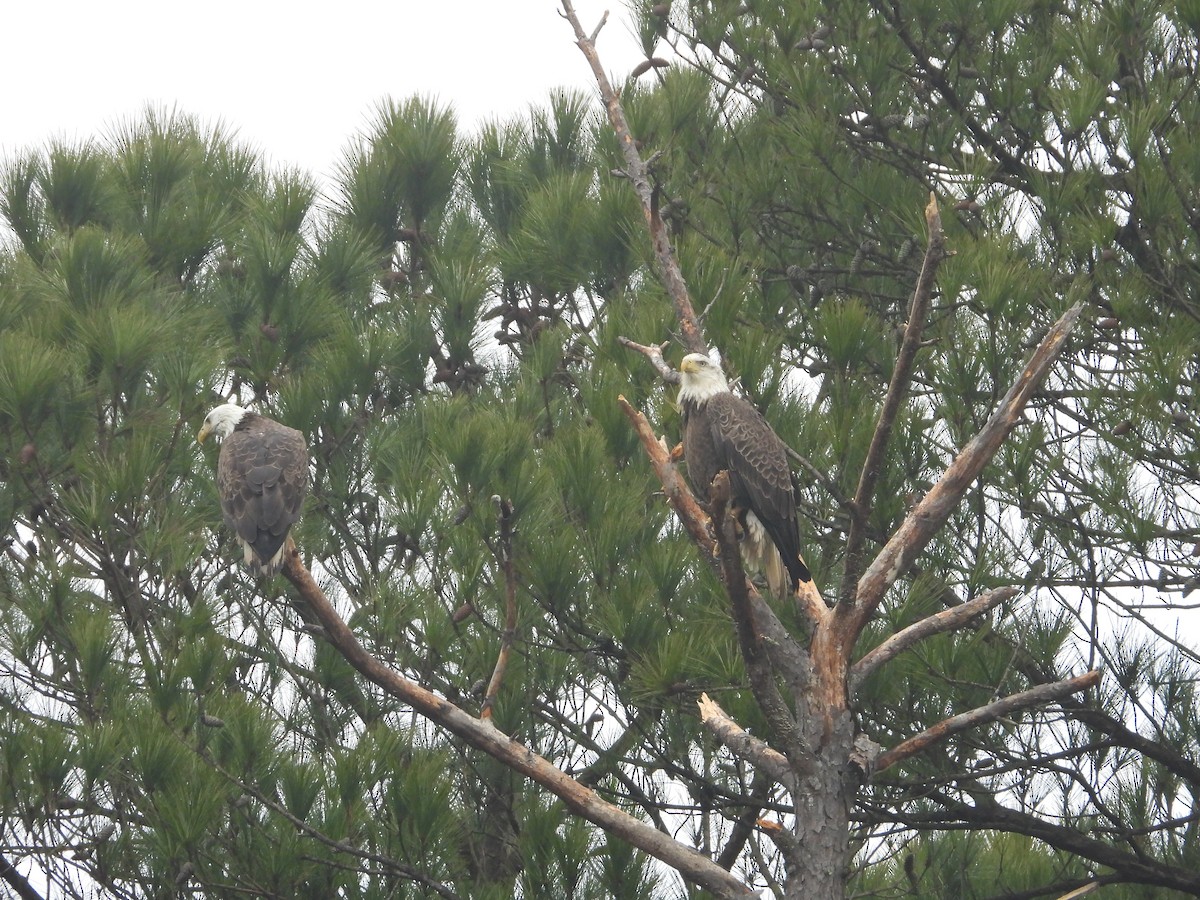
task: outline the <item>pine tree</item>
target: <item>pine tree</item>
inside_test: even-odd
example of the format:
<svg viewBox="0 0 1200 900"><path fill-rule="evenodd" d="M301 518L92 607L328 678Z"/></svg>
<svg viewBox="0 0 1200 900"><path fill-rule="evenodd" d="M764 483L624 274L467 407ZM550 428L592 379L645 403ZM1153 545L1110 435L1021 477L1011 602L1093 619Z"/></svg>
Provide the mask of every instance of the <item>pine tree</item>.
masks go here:
<svg viewBox="0 0 1200 900"><path fill-rule="evenodd" d="M635 145L618 139L600 106L571 92L467 135L446 107L422 97L382 104L325 195L303 172L274 171L221 130L153 111L102 141L49 145L5 164L0 209L12 234L0 271L0 878L19 891L69 896L642 897L737 893L739 883L795 897L819 883L848 894L931 896L1059 895L1096 883L1115 896L1198 895L1196 651L1173 624L1200 576L1195 393L1199 342L1192 287L1195 23L1183 6L921 2L898 4L648 3L641 14L648 58L669 44L673 59L616 88ZM619 396L672 445L680 433L673 389L631 344L669 342L668 365L691 345L664 262L677 265L702 336L796 454L806 558L825 600L852 602L872 561L992 412L1054 322L1076 306L1082 313L1019 424L917 557L905 560L851 654L857 664L889 637L946 610L980 614L860 670L838 740L855 739L861 765L827 794L797 792L788 723L804 710L766 705L763 672L786 695L790 676L756 661L739 626L756 592L715 564L702 521L697 535L669 503L683 466L655 467ZM191 441L207 408L231 396L306 433L314 481L287 578L251 579L219 520L211 451ZM884 452L870 449L904 340L931 235L921 212L933 192L946 245ZM1099 667L1101 687L984 719L922 752L906 742L950 717ZM753 606L811 659L821 658L810 606ZM395 682L365 677L338 624ZM842 802L843 828L814 838L815 813ZM750 752L718 731L723 721L748 729ZM443 705L419 715L409 685Z"/></svg>

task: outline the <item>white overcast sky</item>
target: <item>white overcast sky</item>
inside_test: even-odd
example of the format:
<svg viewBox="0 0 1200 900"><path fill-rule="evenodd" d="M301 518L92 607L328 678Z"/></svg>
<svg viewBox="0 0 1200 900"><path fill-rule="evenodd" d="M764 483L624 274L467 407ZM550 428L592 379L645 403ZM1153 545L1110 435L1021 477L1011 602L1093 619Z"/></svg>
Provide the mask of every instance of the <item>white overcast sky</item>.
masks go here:
<svg viewBox="0 0 1200 900"><path fill-rule="evenodd" d="M140 117L147 104L193 114L208 123L221 122L265 155L271 166L294 166L320 177L330 175L352 137L363 129L380 99L426 94L453 106L464 134L489 116L507 117L545 100L556 85L595 90L591 73L556 0L343 0L335 3L265 0L206 0L202 3L155 0L7 0L1 19L6 38L0 63L0 159L57 138L72 141L105 136L114 124ZM606 9L611 13L597 44L605 69L623 77L643 57L623 0L574 0L584 28L590 33Z"/></svg>

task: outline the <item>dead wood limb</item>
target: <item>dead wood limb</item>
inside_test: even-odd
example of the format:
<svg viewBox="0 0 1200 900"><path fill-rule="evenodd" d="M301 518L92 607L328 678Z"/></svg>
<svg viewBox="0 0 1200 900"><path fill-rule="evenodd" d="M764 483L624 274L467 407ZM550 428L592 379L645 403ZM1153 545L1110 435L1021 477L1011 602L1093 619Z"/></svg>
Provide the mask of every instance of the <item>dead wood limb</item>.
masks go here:
<svg viewBox="0 0 1200 900"><path fill-rule="evenodd" d="M912 374L934 288L936 274L942 260L949 256L935 195L931 191L929 201L924 211L928 231L927 246L921 271L911 300L908 318L888 389L862 470L853 501L849 505L851 516L846 549L846 566L839 594L839 603L852 604L855 600L854 588L863 568L862 554L875 490L883 465L892 431L911 382Z"/></svg>
<svg viewBox="0 0 1200 900"><path fill-rule="evenodd" d="M754 834L762 808L770 796L771 780L760 771L754 771L749 798L751 802L742 812L734 818L724 846L716 858L717 864L726 869L731 869L736 863L750 838Z"/></svg>
<svg viewBox="0 0 1200 900"><path fill-rule="evenodd" d="M944 524L963 496L991 459L1003 441L1020 420L1022 413L1062 350L1071 331L1082 311L1082 304L1075 304L1055 322L982 430L962 449L937 482L911 511L858 581L855 605L844 610L839 603L834 625L841 632L839 644L847 653L888 589Z"/></svg>
<svg viewBox="0 0 1200 900"><path fill-rule="evenodd" d="M849 669L850 693L854 694L865 679L878 668L926 637L956 629L1019 593L1016 587L1001 587L987 592L961 604L929 616L895 633L867 653Z"/></svg>
<svg viewBox="0 0 1200 900"><path fill-rule="evenodd" d="M739 724L726 714L718 704L703 693L698 701L701 722L713 735L719 743L737 757L743 760L756 770L785 786L793 783L794 777L787 757L770 747L766 742L744 730Z"/></svg>
<svg viewBox="0 0 1200 900"><path fill-rule="evenodd" d="M516 579L513 558L512 526L513 508L510 502L495 495L493 499L498 508L498 520L500 531L499 552L505 587L505 625L501 635L501 645L492 675L487 687L479 718L488 721L492 718L495 702L507 668L517 624L516 589Z"/></svg>
<svg viewBox="0 0 1200 900"><path fill-rule="evenodd" d="M669 345L665 343L660 345L643 345L623 336L619 336L617 340L621 345L640 353L650 362L664 382L677 385L680 381L680 374L665 361L662 351Z"/></svg>
<svg viewBox="0 0 1200 900"><path fill-rule="evenodd" d="M880 754L875 762L875 772L881 771L918 753L958 733L993 721L1018 710L1049 704L1060 698L1089 689L1098 683L1101 675L1100 670L1092 670L1082 675L1054 683L1040 685L1025 691L1002 698L979 708L949 718L904 741L892 749Z"/></svg>
<svg viewBox="0 0 1200 900"><path fill-rule="evenodd" d="M617 93L608 79L595 49L595 38L599 28L589 37L584 31L570 0L561 0L565 16L573 28L578 46L590 65L626 163L626 174L633 185L646 219L661 280L674 305L683 343L689 352L707 353L708 349L703 337L700 321L696 314L665 226L658 212L654 189L650 182L648 167L641 157Z"/></svg>
<svg viewBox="0 0 1200 900"><path fill-rule="evenodd" d="M8 884L11 889L15 892L15 896L19 897L23 900L45 900L42 896L18 870L2 856L0 856L0 880Z"/></svg>
<svg viewBox="0 0 1200 900"><path fill-rule="evenodd" d="M712 860L614 806L487 721L477 719L445 699L397 673L367 651L338 614L295 552L287 554L282 571L321 622L328 640L357 671L392 696L411 706L417 713L556 795L570 811L676 869L684 878L723 897L742 898L753 896L747 886Z"/></svg>
<svg viewBox="0 0 1200 900"><path fill-rule="evenodd" d="M645 416L631 405L623 395L618 397L618 404L631 423L650 459L653 468L663 488L668 501L693 540L709 558L713 558L714 542L706 526L709 517L700 507L673 461L665 440L656 436Z"/></svg>
<svg viewBox="0 0 1200 900"><path fill-rule="evenodd" d="M796 600L809 623L814 628L824 623L833 611L826 604L817 587L814 580L810 578L809 580L798 584L794 595Z"/></svg>

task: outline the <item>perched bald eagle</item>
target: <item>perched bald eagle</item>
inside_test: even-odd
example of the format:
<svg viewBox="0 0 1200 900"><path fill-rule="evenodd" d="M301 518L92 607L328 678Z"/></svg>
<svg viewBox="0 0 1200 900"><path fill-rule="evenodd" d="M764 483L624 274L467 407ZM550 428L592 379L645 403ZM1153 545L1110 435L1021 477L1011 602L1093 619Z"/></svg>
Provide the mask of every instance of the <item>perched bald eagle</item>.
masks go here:
<svg viewBox="0 0 1200 900"><path fill-rule="evenodd" d="M217 484L224 520L235 531L244 551L244 563L257 575L274 575L282 566L290 528L298 520L308 485L308 451L303 435L298 431L231 403L214 408L206 417L196 439L202 443L213 433L222 441L217 470Z"/></svg>
<svg viewBox="0 0 1200 900"><path fill-rule="evenodd" d="M743 530L742 554L749 570L763 573L772 593L782 598L788 589L812 578L801 554L794 479L786 455L785 445L751 403L731 391L720 367L703 354L692 353L684 357L680 365L681 385L678 397L683 413L683 445L689 478L702 500L708 501L712 479L722 470L728 471L732 508Z"/></svg>

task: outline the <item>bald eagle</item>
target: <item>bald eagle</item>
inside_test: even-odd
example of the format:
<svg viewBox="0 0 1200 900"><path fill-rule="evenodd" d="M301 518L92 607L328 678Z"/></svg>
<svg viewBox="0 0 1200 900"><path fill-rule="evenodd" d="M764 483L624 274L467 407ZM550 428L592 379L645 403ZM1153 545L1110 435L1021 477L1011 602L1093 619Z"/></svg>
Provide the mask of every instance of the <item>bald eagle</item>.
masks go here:
<svg viewBox="0 0 1200 900"><path fill-rule="evenodd" d="M283 564L290 527L298 520L308 485L308 451L303 435L298 431L231 403L214 408L206 417L196 439L202 444L213 433L222 441L217 470L217 484L224 520L235 532L243 548L245 565L258 575L274 575Z"/></svg>
<svg viewBox="0 0 1200 900"><path fill-rule="evenodd" d="M762 572L773 595L785 597L789 579L792 590L812 577L801 555L796 503L796 485L786 457L785 445L751 403L731 391L720 367L703 354L693 353L684 357L680 365L681 385L678 397L683 415L683 445L689 478L703 501L708 501L712 479L721 471L728 471L732 507L743 532L742 553L749 570Z"/></svg>

